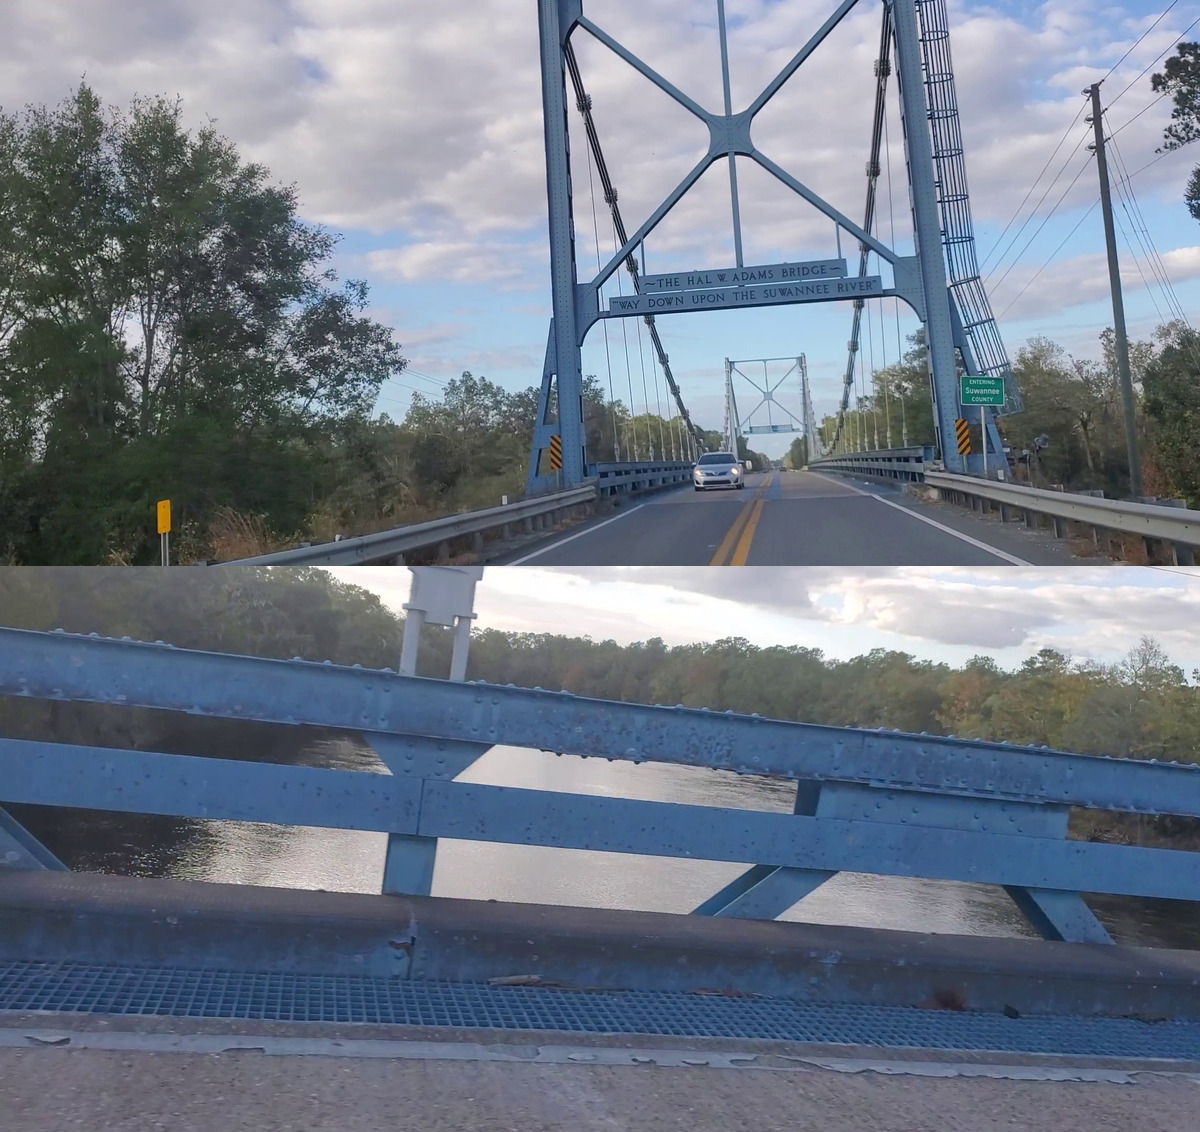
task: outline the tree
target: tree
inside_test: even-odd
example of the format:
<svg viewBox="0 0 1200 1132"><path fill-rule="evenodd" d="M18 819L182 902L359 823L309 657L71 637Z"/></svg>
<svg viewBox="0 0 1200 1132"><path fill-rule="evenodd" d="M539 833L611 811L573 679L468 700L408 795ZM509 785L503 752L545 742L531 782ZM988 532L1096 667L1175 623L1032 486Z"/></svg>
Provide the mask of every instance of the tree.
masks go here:
<svg viewBox="0 0 1200 1132"><path fill-rule="evenodd" d="M1178 149L1200 138L1200 43L1184 42L1178 44L1175 55L1167 60L1162 72L1153 74L1151 80L1152 90L1164 94L1170 94L1174 105L1170 125L1164 130L1164 142L1159 152ZM1185 191L1185 202L1192 216L1200 221L1200 166L1193 171Z"/></svg>
<svg viewBox="0 0 1200 1132"><path fill-rule="evenodd" d="M1164 344L1158 355L1146 366L1143 377L1144 407L1151 426L1151 458L1164 479L1161 493L1182 496L1192 507L1200 507L1200 348L1200 334L1184 326L1176 325L1164 329Z"/></svg>
<svg viewBox="0 0 1200 1132"><path fill-rule="evenodd" d="M326 263L338 241L328 231L300 221L295 187L270 185L266 168L242 161L234 145L209 127L187 132L181 102L161 98L136 100L125 115L107 108L85 83L63 105L0 116L0 404L5 454L0 466L0 544L25 561L98 562L112 554L148 561L155 541L150 520L154 500L168 494L183 518L200 519L221 504L260 510L284 528L303 521L325 472L316 438L330 421L370 410L382 381L405 366L391 331L367 318L368 290L362 281L340 282Z"/></svg>

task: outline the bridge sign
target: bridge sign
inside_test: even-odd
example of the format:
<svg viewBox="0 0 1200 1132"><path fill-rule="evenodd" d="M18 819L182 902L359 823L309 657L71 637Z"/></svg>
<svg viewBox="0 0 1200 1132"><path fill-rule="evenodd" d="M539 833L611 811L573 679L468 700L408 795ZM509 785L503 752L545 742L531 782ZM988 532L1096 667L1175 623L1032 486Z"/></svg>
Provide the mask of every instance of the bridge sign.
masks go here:
<svg viewBox="0 0 1200 1132"><path fill-rule="evenodd" d="M847 273L847 264L844 258L713 270L667 273L643 277L640 282L642 292L674 291L704 288L739 287L777 283L797 282L814 279L844 277Z"/></svg>
<svg viewBox="0 0 1200 1132"><path fill-rule="evenodd" d="M601 317L672 313L676 312L824 301L839 299L878 296L884 294L880 276L856 276L858 277L820 279L791 284L775 284L744 287L722 287L611 297L608 312L601 312Z"/></svg>
<svg viewBox="0 0 1200 1132"><path fill-rule="evenodd" d="M965 406L1002 406L1005 400L1004 378L992 376L968 375L960 375L960 403Z"/></svg>

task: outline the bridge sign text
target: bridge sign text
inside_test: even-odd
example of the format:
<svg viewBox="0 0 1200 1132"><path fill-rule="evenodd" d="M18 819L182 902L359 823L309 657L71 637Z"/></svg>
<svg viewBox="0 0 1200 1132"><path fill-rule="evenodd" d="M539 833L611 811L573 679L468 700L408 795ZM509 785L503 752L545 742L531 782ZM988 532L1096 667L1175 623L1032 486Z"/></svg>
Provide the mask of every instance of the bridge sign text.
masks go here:
<svg viewBox="0 0 1200 1132"><path fill-rule="evenodd" d="M883 291L881 276L863 276L862 277L822 279L799 283L699 289L610 298L608 312L602 312L602 317L668 313L687 311L824 301L881 295Z"/></svg>
<svg viewBox="0 0 1200 1132"><path fill-rule="evenodd" d="M1005 402L1004 378L1000 377L960 374L960 403L965 406L1002 406Z"/></svg>
<svg viewBox="0 0 1200 1132"><path fill-rule="evenodd" d="M668 273L642 277L641 292L674 291L707 288L750 286L777 283L799 282L813 279L844 277L847 273L846 259L819 260L714 270Z"/></svg>

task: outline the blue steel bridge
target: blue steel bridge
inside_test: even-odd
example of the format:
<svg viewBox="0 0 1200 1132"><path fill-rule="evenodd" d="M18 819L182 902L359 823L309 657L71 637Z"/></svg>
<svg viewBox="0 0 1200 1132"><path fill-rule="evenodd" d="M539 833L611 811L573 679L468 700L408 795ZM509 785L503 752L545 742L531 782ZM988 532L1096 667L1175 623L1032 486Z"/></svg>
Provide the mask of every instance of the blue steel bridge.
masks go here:
<svg viewBox="0 0 1200 1132"><path fill-rule="evenodd" d="M0 804L386 833L379 895L304 891L72 872L5 809L0 815L0 1011L44 1029L87 1016L375 1025L551 1033L560 1041L602 1035L928 1049L1089 1058L1200 1060L1200 954L1116 945L1083 893L1190 902L1200 899L1200 855L1190 851L1069 840L1072 809L1200 818L1200 767L921 735L830 727L691 709L609 702L544 690L428 679L369 669L192 651L163 644L0 628L0 695L36 702L102 705L117 717L138 709L275 729L328 728L357 736L378 755L378 767L354 770L174 754L83 743L0 737ZM430 894L439 840L449 839L630 855L737 863L738 875L686 915L439 898ZM939 935L778 921L840 871L1001 886L1042 940ZM494 746L764 777L779 786L784 808L701 805L462 782L461 773Z"/></svg>

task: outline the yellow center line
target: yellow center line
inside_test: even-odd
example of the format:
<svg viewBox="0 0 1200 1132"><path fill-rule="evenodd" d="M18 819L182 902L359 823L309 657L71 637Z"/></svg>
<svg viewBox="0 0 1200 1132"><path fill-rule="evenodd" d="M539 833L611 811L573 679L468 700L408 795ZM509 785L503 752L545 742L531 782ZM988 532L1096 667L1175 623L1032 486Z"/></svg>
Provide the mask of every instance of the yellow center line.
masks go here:
<svg viewBox="0 0 1200 1132"><path fill-rule="evenodd" d="M763 504L763 498L773 478L769 475L758 488L753 498L744 505L710 561L709 566L744 565ZM749 539L745 538L745 533L749 529Z"/></svg>
<svg viewBox="0 0 1200 1132"><path fill-rule="evenodd" d="M752 542L765 504L765 499L762 495L755 499L751 513L740 538L730 563L731 566L745 566Z"/></svg>

